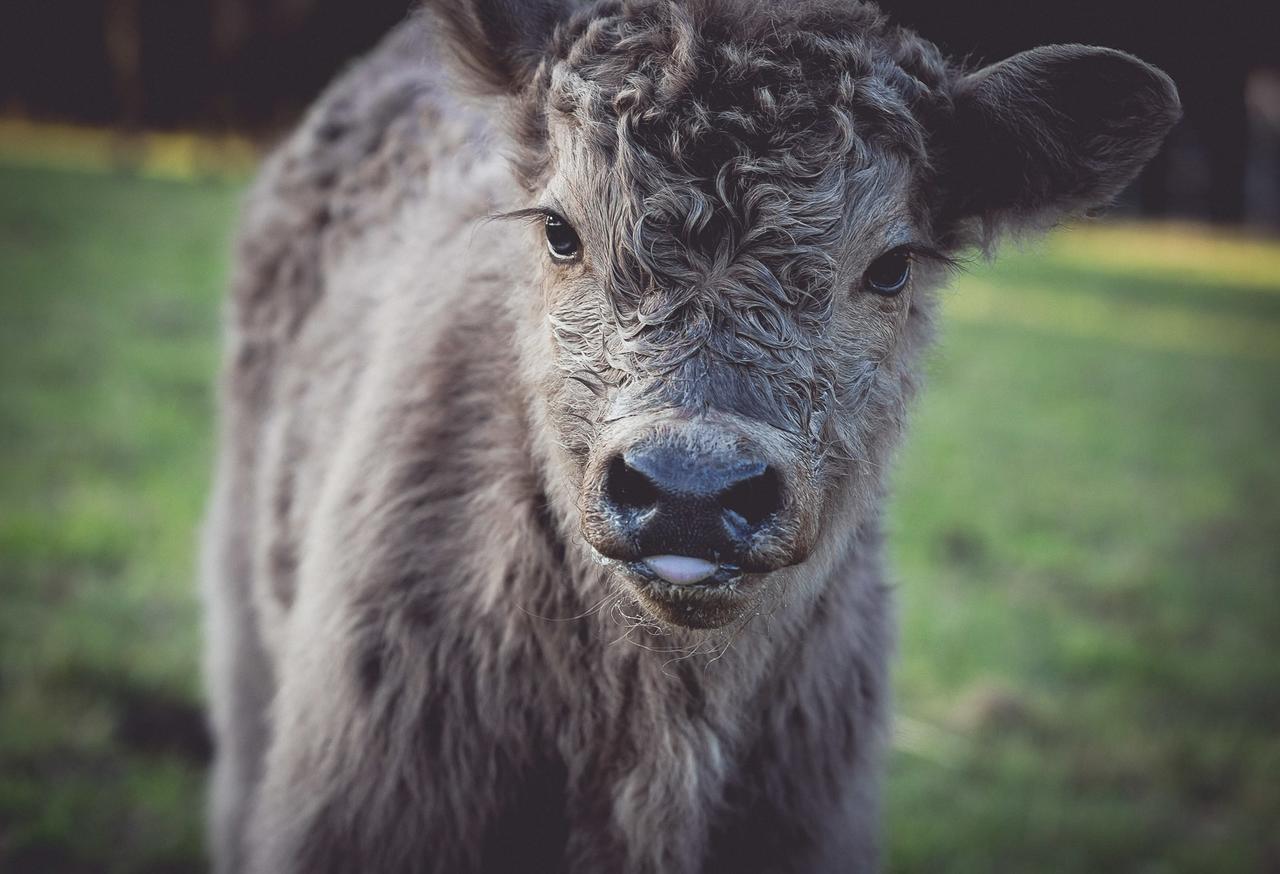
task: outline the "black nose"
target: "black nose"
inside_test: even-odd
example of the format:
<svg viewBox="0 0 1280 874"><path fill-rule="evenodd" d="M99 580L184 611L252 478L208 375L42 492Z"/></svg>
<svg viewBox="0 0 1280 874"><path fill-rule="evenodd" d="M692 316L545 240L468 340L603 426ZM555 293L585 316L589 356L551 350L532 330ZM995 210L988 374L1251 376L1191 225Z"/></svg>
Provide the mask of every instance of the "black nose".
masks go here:
<svg viewBox="0 0 1280 874"><path fill-rule="evenodd" d="M634 446L610 460L601 489L606 503L641 555L681 555L722 562L737 562L750 548L750 541L783 507L782 483L776 469L752 454L734 450L697 450L660 441L651 441Z"/></svg>

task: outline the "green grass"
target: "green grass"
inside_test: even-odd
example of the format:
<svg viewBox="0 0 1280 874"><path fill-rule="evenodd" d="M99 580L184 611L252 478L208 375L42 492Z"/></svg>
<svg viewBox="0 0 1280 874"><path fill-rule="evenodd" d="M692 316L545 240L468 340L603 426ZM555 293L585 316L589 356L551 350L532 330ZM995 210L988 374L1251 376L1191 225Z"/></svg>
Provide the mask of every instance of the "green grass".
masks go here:
<svg viewBox="0 0 1280 874"><path fill-rule="evenodd" d="M187 871L202 850L202 752L198 698L198 612L192 580L194 536L210 468L211 375L216 371L218 314L227 261L227 238L239 189L219 184L194 184L0 167L0 584L0 871Z"/></svg>
<svg viewBox="0 0 1280 874"><path fill-rule="evenodd" d="M899 462L891 526L903 625L897 676L900 720L888 787L891 866L896 871L1258 871L1280 867L1280 383L1280 245L1242 242L1188 229L1097 228L1057 236L1041 248L974 270L945 295L948 314L908 445ZM200 867L204 746L199 729L197 605L192 582L194 535L210 468L212 391L218 320L238 186L0 166L0 767L0 872L181 871Z"/></svg>
<svg viewBox="0 0 1280 874"><path fill-rule="evenodd" d="M1092 265L1075 252L1108 240L1122 252L1132 232L1095 230L1058 236L1040 252L1014 253L965 277L947 297L949 312L927 390L898 470L892 526L903 626L897 688L904 725L889 784L892 867L902 871L1261 871L1280 867L1280 392L1280 245L1244 247L1175 229L1165 235L1203 249L1193 279L1181 264ZM1270 283L1252 281L1250 258L1271 263Z"/></svg>

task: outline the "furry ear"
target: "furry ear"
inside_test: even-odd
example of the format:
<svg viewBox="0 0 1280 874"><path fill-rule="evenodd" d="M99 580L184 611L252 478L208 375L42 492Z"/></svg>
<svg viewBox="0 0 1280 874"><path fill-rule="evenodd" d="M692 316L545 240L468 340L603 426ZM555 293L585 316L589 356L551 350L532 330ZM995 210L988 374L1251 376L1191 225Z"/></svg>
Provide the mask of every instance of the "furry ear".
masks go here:
<svg viewBox="0 0 1280 874"><path fill-rule="evenodd" d="M426 0L425 5L441 25L443 40L453 54L475 90L481 93L497 95L517 92L531 79L558 23L573 11L573 0Z"/></svg>
<svg viewBox="0 0 1280 874"><path fill-rule="evenodd" d="M980 217L988 238L1004 226L1015 224L1042 226L1068 215L1084 213L1109 203L1155 154L1181 113L1177 90L1168 75L1132 56L1112 49L1073 45L1035 48L961 78L954 91L954 126L947 137L942 169L946 201L944 222Z"/></svg>

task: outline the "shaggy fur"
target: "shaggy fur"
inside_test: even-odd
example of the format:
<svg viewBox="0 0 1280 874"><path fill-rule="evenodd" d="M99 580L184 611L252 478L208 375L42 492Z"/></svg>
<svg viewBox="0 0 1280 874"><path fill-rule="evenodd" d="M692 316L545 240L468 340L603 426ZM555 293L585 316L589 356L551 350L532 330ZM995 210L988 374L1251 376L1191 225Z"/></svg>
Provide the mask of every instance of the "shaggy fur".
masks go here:
<svg viewBox="0 0 1280 874"><path fill-rule="evenodd" d="M838 0L606 0L581 6L545 0L438 0L335 84L265 167L244 214L227 351L221 453L205 540L209 683L218 754L213 783L211 842L219 872L536 872L865 871L877 866L877 779L886 725L891 626L878 523L886 467L912 397L936 287L951 256L1010 227L1037 227L1106 203L1148 160L1179 113L1175 90L1163 74L1120 52L1074 46L1041 49L971 72L863 4ZM668 432L697 444L690 420L750 434L789 477L786 523L752 548L766 572L747 574L720 603L639 587L594 552L606 527L595 507L604 460L638 435ZM901 245L914 254L913 281L898 296L870 294L861 276L876 256ZM538 222L547 209L567 217L583 239L581 261L551 263Z"/></svg>

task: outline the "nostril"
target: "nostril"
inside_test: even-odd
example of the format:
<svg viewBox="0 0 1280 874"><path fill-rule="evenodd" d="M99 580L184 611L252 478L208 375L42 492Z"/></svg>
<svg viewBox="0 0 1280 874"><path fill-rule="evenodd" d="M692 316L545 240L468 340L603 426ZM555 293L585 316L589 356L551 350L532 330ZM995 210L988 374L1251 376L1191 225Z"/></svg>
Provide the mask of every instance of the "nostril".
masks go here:
<svg viewBox="0 0 1280 874"><path fill-rule="evenodd" d="M608 465L604 487L604 493L611 503L619 509L643 509L654 505L660 496L658 490L647 476L628 465L621 455L615 457Z"/></svg>
<svg viewBox="0 0 1280 874"><path fill-rule="evenodd" d="M782 507L782 495L779 477L771 466L762 473L739 482L721 494L720 503L724 509L738 515L750 526L754 528L763 522Z"/></svg>

